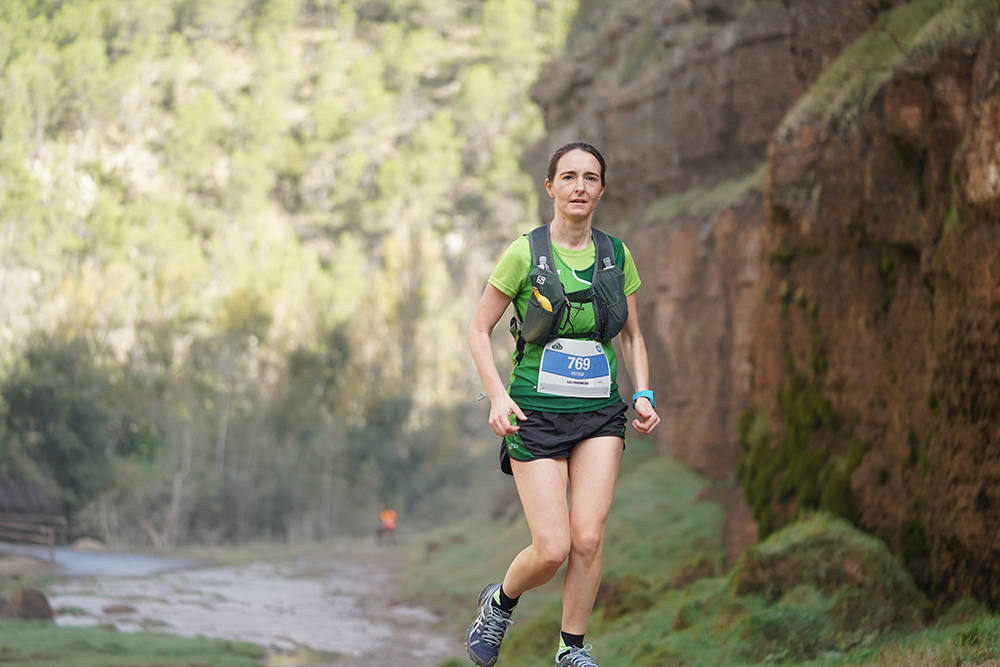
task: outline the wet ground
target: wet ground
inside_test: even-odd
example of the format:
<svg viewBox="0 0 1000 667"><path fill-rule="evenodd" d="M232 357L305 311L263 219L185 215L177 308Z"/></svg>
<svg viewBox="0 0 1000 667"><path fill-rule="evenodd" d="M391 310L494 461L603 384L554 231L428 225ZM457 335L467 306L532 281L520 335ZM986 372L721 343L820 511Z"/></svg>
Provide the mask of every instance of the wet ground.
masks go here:
<svg viewBox="0 0 1000 667"><path fill-rule="evenodd" d="M156 572L143 576L98 575L72 577L49 586L49 602L57 612L56 623L69 626L110 624L125 632L144 630L247 641L265 647L274 663L367 667L385 667L398 664L416 667L432 667L449 658L463 656L461 638L441 630L438 617L426 609L399 602L395 587L399 571L391 559L355 554L312 555L283 563L255 563L243 566L176 568L163 561Z"/></svg>

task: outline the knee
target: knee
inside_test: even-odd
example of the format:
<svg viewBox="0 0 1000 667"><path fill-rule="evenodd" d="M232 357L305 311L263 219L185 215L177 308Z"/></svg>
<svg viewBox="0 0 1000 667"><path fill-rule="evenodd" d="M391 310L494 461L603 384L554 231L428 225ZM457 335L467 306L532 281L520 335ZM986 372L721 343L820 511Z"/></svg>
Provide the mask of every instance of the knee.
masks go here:
<svg viewBox="0 0 1000 667"><path fill-rule="evenodd" d="M590 527L573 530L572 538L572 548L573 552L586 559L593 559L599 556L601 552L603 543L604 533L603 529L598 527Z"/></svg>
<svg viewBox="0 0 1000 667"><path fill-rule="evenodd" d="M568 557L570 549L570 541L568 538L564 540L544 540L536 545L538 557L541 565L547 569L557 570Z"/></svg>

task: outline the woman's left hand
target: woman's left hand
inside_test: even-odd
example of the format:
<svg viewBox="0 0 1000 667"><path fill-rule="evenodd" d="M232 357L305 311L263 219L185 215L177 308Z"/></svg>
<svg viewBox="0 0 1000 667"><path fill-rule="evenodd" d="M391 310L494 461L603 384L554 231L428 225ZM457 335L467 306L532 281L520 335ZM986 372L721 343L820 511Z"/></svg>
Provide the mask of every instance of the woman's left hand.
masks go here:
<svg viewBox="0 0 1000 667"><path fill-rule="evenodd" d="M632 424L636 430L643 434L648 434L653 431L660 422L660 418L648 399L644 396L637 399L635 406L635 410L641 419L633 419Z"/></svg>

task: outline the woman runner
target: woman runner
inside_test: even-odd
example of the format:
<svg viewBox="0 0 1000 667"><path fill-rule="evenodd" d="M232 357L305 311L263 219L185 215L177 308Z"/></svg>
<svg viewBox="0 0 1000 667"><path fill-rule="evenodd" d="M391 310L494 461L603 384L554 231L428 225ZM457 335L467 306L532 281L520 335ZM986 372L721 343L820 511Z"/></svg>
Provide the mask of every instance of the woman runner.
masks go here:
<svg viewBox="0 0 1000 667"><path fill-rule="evenodd" d="M594 146L576 141L557 149L550 161L544 186L555 208L548 230L552 257L546 260L555 270L569 301L552 337L542 343L520 342L510 383L506 388L499 375L489 339L492 331L512 300L520 320L533 296L550 313L554 308L528 279L534 265L527 235L510 244L493 271L468 329L471 352L490 401L489 426L503 439L502 468L513 474L530 532L532 542L515 556L500 583L489 584L481 591L477 615L466 636L467 654L476 665L493 666L520 595L549 581L567 561L563 590L561 630L555 656L555 667L597 667L591 646L583 641L599 586L604 532L624 447L627 405L620 400L616 382L616 356L611 340L594 341L597 325L594 302L570 297L587 294L597 272L592 216L605 190L606 161ZM639 323L635 295L641 281L630 253L621 241L610 236L616 266L624 273L624 293L629 312L617 337L636 392L631 401L638 417L631 422L641 434L648 434L660 423L649 381L647 353Z"/></svg>

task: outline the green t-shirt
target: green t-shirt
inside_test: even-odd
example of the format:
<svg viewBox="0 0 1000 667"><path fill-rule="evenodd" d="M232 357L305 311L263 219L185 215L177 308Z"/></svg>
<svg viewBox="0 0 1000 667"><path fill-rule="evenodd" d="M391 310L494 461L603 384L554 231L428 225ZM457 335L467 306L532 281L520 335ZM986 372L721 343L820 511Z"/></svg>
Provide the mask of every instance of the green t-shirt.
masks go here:
<svg viewBox="0 0 1000 667"><path fill-rule="evenodd" d="M536 390L543 346L526 343L521 361L517 362L517 352L513 355L514 366L508 391L512 399L523 409L553 412L586 412L611 405L620 400L616 380L616 355L611 341L602 344L610 366L611 385L610 396L606 398L582 398L541 394ZM519 236L504 252L489 278L488 282L513 300L517 312L522 316L532 291L527 279L531 269L531 253L527 236ZM589 288L595 261L595 248L592 241L587 247L579 250L570 250L553 244L555 266L566 294ZM625 294L630 295L637 290L641 282L631 254L621 240L611 236L615 262L622 269L625 276ZM558 335L592 333L595 327L593 304L573 304L569 320L559 330Z"/></svg>

